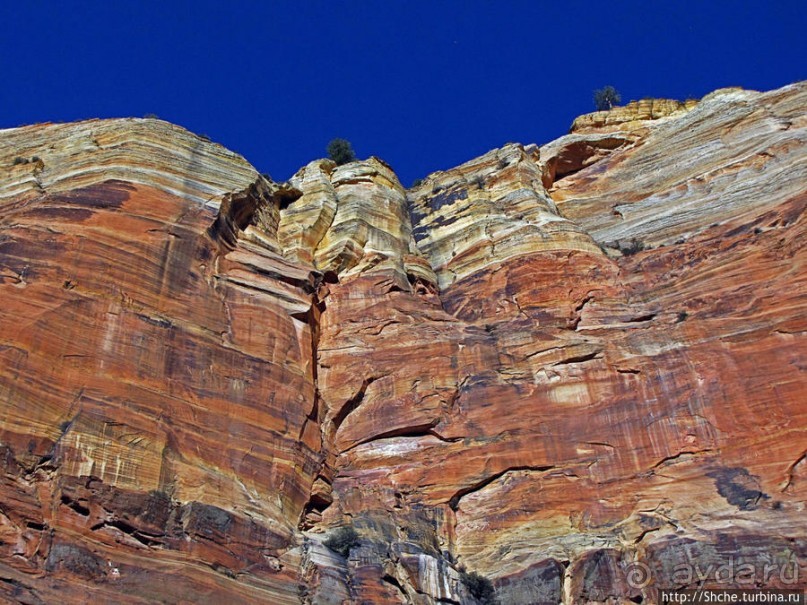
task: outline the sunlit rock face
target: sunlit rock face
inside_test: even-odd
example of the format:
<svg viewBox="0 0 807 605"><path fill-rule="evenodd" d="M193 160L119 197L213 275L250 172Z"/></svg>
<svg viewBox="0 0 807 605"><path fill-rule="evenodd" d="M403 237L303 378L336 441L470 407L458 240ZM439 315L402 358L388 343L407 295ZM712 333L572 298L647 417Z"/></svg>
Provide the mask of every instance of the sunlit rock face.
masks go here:
<svg viewBox="0 0 807 605"><path fill-rule="evenodd" d="M354 603L480 603L480 592L463 569L488 578L500 604L656 602L658 589L722 584L716 570L733 560L735 588L754 581L786 588L807 578L807 470L805 208L807 204L807 84L768 92L720 90L697 103L649 100L578 118L570 134L543 146L509 144L404 191L390 166L375 158L342 166L315 160L282 186L265 179L238 155L156 119L31 126L0 132L0 444L4 474L0 494L0 595L9 602L107 602ZM350 525L358 536L337 553L335 529Z"/></svg>
<svg viewBox="0 0 807 605"><path fill-rule="evenodd" d="M690 99L682 102L677 100L648 98L638 101L632 101L624 106L613 107L609 110L585 114L575 119L571 129L572 133L590 133L614 131L625 131L644 127L648 121L671 116L678 116L692 109L698 104L698 100ZM721 89L719 92L740 89Z"/></svg>
<svg viewBox="0 0 807 605"><path fill-rule="evenodd" d="M26 586L45 603L60 599L85 601L89 584L104 602L118 602L120 593L151 599L258 599L264 588L236 582L222 588L219 580L247 569L271 571L266 581L277 588L276 602L296 602L295 574L278 563L296 542L296 529L320 463L322 447L313 408L315 396L311 314L317 277L304 268L291 264L262 241L270 239L277 250L278 191L240 157L173 126L154 120L123 120L16 129L0 134L3 171L0 234L0 398L5 478L3 497L3 518L2 566L14 592ZM26 164L14 158L39 158Z"/></svg>

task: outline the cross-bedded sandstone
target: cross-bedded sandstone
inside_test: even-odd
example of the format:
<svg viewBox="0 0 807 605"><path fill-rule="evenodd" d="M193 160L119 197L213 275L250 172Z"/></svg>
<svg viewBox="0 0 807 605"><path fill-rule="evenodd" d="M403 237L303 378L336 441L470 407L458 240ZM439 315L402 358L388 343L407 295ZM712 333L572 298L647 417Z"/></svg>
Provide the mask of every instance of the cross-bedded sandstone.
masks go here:
<svg viewBox="0 0 807 605"><path fill-rule="evenodd" d="M491 578L501 604L653 601L657 587L688 588L681 563L713 568L730 557L749 564L805 565L805 451L805 208L807 201L807 87L802 83L767 93L722 90L696 103L647 101L577 119L571 134L543 146L509 144L404 191L391 168L376 158L337 167L326 159L310 163L284 185L264 179L241 157L176 127L156 120L114 120L24 127L0 132L0 458L0 595L12 602L144 602L389 603L476 602L460 572L464 567ZM350 523L359 536L343 557L323 545L327 532ZM639 562L652 574L645 584L631 575Z"/></svg>

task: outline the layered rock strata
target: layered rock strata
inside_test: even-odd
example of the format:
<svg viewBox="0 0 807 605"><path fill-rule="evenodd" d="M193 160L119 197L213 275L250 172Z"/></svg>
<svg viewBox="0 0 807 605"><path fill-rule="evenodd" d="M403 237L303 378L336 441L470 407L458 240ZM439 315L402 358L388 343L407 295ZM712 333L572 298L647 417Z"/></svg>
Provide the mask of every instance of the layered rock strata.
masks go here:
<svg viewBox="0 0 807 605"><path fill-rule="evenodd" d="M160 120L118 120L24 127L0 132L0 349L0 437L4 473L0 496L0 595L10 602L109 602L478 603L464 569L488 577L501 604L656 602L658 589L721 585L713 572L726 563L751 566L759 585L789 587L807 580L805 349L804 211L807 199L807 85L797 84L769 93L721 90L698 103L644 102L577 119L571 133L542 147L510 144L404 190L388 165L375 158L338 167L325 159L307 165L283 186L266 180L238 156ZM358 535L340 555L326 538L348 524Z"/></svg>

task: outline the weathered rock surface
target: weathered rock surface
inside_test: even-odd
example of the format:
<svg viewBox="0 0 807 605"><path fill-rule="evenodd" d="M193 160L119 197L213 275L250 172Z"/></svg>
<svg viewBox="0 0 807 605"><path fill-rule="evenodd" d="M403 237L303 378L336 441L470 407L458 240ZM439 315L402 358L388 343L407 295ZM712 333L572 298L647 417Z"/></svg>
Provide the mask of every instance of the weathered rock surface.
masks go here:
<svg viewBox="0 0 807 605"><path fill-rule="evenodd" d="M633 101L624 106L618 106L606 111L599 111L583 115L574 120L571 129L573 133L586 132L599 132L617 130L629 130L643 127L648 120L654 120L683 113L690 110L697 105L698 101L693 99L684 102L671 99L657 99L649 98L638 101ZM739 90L741 89L721 89L721 91Z"/></svg>
<svg viewBox="0 0 807 605"><path fill-rule="evenodd" d="M147 600L165 588L168 600L174 593L158 578L179 573L184 577L176 594L193 601L202 596L234 593L250 600L266 588L233 581L224 586L216 568L234 576L249 568L283 567L278 562L292 542L322 455L319 431L311 417L315 391L310 314L316 277L249 237L249 222L274 241L278 208L276 187L264 181L244 160L163 122L135 120L60 125L53 155L49 146L36 151L42 167L39 188L3 198L0 238L2 434L10 490L23 494L30 506L5 511L3 564L14 570L14 579L27 586L26 573L69 574L76 570L112 593L129 592ZM12 147L3 146L4 192L15 191L26 164L12 164L24 129L49 142L47 135L32 127L7 131ZM77 188L67 186L73 154L79 171L98 153L114 178L104 180L96 174L75 177ZM153 155L141 151L155 145L162 140L162 157L188 156L183 164L168 167L148 186ZM297 601L293 577L282 572L269 574L266 581L283 588L273 599ZM113 139L133 142L85 151L82 141ZM115 565L122 577L114 586L105 584ZM203 204L199 193L207 187L217 197Z"/></svg>
<svg viewBox="0 0 807 605"><path fill-rule="evenodd" d="M804 586L807 576L807 432L805 214L807 203L807 84L765 93L726 89L693 104L649 100L577 119L572 133L542 147L507 145L404 191L390 167L375 158L338 167L325 159L307 165L285 186L265 180L240 157L162 121L118 120L24 127L0 133L0 353L0 598L10 602L379 603L478 603L460 571L466 567L491 579L500 604L656 602L658 588L721 585L715 570L733 561L733 585ZM343 557L325 546L325 537L350 524L359 535Z"/></svg>

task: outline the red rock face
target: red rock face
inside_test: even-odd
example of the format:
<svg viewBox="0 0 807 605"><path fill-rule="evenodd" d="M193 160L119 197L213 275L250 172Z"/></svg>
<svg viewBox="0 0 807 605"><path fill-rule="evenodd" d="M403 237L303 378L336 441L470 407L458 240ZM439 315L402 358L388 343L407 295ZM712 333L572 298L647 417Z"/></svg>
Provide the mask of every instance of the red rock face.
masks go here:
<svg viewBox="0 0 807 605"><path fill-rule="evenodd" d="M657 601L657 589L708 586L803 586L807 578L805 348L805 257L807 90L803 83L765 94L728 90L690 106L591 120L543 148L508 145L404 192L389 168L375 159L338 168L325 161L308 165L283 189L260 178L243 160L161 122L96 122L0 132L0 161L14 167L0 191L0 437L4 469L0 498L0 593L10 602L85 602L88 594L113 602L478 603L480 593L463 568L488 577L501 604ZM145 177L143 149L163 145L169 158L193 149L193 162ZM71 165L92 166L88 154L117 171L114 179L84 175L70 187ZM11 161L46 140L63 141L33 165ZM339 553L330 537L346 524L359 535ZM69 150L88 138L102 142L72 159ZM130 144L111 152L102 141L123 139Z"/></svg>
<svg viewBox="0 0 807 605"><path fill-rule="evenodd" d="M220 211L206 208L188 196L115 179L56 193L46 191L4 200L0 240L3 302L0 320L2 439L6 474L3 502L21 502L4 508L2 562L11 598L85 602L90 585L103 601L138 600L265 600L268 585L276 602L297 602L296 571L288 575L280 559L292 544L322 454L318 430L309 428L315 394L311 327L307 321L314 296L314 277L245 237L231 246L225 228L262 215L261 206L276 207L275 193L254 174L255 185L223 200ZM268 576L266 587L228 581L249 568ZM106 132L120 126L116 122L73 127ZM118 161L133 163L133 154L121 152ZM54 164L53 172L71 168Z"/></svg>

